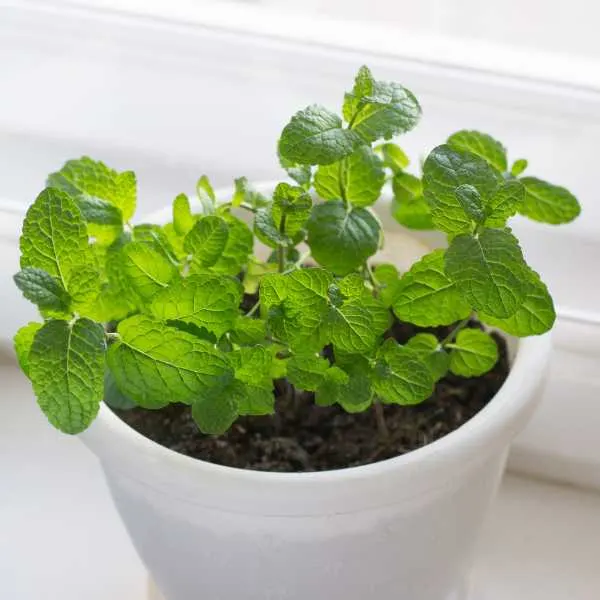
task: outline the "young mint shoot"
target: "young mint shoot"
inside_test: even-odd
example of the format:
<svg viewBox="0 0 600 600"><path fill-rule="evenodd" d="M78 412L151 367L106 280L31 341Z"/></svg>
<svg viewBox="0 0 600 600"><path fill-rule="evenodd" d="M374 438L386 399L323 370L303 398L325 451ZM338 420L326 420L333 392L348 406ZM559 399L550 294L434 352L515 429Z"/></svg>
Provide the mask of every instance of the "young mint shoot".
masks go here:
<svg viewBox="0 0 600 600"><path fill-rule="evenodd" d="M552 299L538 274L526 264L519 242L506 223L517 213L548 224L568 223L580 213L579 203L568 190L524 173L529 164L522 157L510 164L504 146L489 135L471 130L458 131L430 152L417 174L403 150L392 139L415 128L422 111L413 93L397 83L376 80L366 66L361 68L338 113L315 104L298 112L283 129L277 148L279 160L288 177L267 194L255 190L244 177L236 179L229 200L219 201L207 176L199 177L195 200L182 193L173 200L173 220L166 224L132 224L137 203L136 180L132 172L118 172L88 157L70 161L53 174L25 216L20 244L22 270L13 277L24 297L39 307L40 321L26 324L15 335L16 355L49 422L65 433L78 434L92 423L103 400L115 408L159 409L173 403L187 404L201 432L221 435L242 415L269 415L275 412L274 380L284 378L297 389L312 392L318 406L338 405L349 413L375 410L380 428L386 433L381 404L415 405L426 400L446 373L475 378L495 367L499 349L487 330L472 327L473 319L514 336L539 335L549 330L556 319ZM406 228L438 230L448 235L448 248L432 250L402 274L391 264L381 264L375 255L384 245L384 232L373 208L385 193L386 182L391 182L393 215ZM388 334L394 319L422 328L447 327L443 336L421 331L401 345Z"/></svg>

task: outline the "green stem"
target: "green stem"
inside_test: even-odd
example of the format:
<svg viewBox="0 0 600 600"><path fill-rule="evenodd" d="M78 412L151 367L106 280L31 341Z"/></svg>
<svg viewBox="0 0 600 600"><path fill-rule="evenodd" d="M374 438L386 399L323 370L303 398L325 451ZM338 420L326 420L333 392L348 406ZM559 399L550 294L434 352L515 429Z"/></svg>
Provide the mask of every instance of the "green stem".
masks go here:
<svg viewBox="0 0 600 600"><path fill-rule="evenodd" d="M278 272L280 273L284 273L285 271L286 263L285 259L286 247L280 244L277 248L277 252Z"/></svg>
<svg viewBox="0 0 600 600"><path fill-rule="evenodd" d="M308 251L303 254L300 257L293 265L284 272L284 274L288 274L301 267L308 258L310 257L311 253L312 252Z"/></svg>
<svg viewBox="0 0 600 600"><path fill-rule="evenodd" d="M260 300L258 300L246 314L246 317L252 317L260 307Z"/></svg>
<svg viewBox="0 0 600 600"><path fill-rule="evenodd" d="M373 403L375 413L378 431L380 436L383 440L388 440L390 436L386 421L382 404L378 400Z"/></svg>
<svg viewBox="0 0 600 600"><path fill-rule="evenodd" d="M456 336L460 331L466 327L471 319L471 314L469 316L457 324L449 333L444 339L440 341L440 347L443 347L452 342L453 342Z"/></svg>

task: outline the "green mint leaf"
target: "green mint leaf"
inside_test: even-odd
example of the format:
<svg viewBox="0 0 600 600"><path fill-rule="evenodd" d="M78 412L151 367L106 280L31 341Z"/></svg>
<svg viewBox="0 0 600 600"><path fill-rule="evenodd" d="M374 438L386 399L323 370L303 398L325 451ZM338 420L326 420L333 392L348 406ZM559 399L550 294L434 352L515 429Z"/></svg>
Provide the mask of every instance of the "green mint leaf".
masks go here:
<svg viewBox="0 0 600 600"><path fill-rule="evenodd" d="M372 376L374 391L384 402L392 404L409 405L421 403L432 395L434 387L434 379L429 368L417 353L407 347L398 345L395 341L391 340L382 345L378 351L377 360Z"/></svg>
<svg viewBox="0 0 600 600"><path fill-rule="evenodd" d="M134 227L132 238L135 242L142 242L150 246L156 250L166 258L171 263L177 262L176 254L169 240L165 234L163 228L154 224L139 224Z"/></svg>
<svg viewBox="0 0 600 600"><path fill-rule="evenodd" d="M512 316L502 319L488 315L483 312L478 313L479 318L486 324L502 329L506 333L519 337L523 337L542 334L550 330L554 324L556 317L553 301L546 286L535 272L531 271L523 302Z"/></svg>
<svg viewBox="0 0 600 600"><path fill-rule="evenodd" d="M456 150L469 152L478 156L483 159L496 169L502 173L507 171L507 159L506 150L502 144L487 134L471 130L462 130L451 135L447 140L447 144Z"/></svg>
<svg viewBox="0 0 600 600"><path fill-rule="evenodd" d="M239 406L238 410L240 415L250 415L257 416L273 414L275 411L275 396L272 388L272 384L268 387L261 386L245 383L243 386L243 392L239 400Z"/></svg>
<svg viewBox="0 0 600 600"><path fill-rule="evenodd" d="M450 371L456 375L467 377L474 377L482 375L491 370L498 360L498 348L494 339L487 333L478 329L465 329L459 332L454 343L445 346L450 350Z"/></svg>
<svg viewBox="0 0 600 600"><path fill-rule="evenodd" d="M209 205L209 213L211 212L217 201L215 193L209 179L206 175L202 175L198 180L196 184L196 192L198 197L200 201L203 206Z"/></svg>
<svg viewBox="0 0 600 600"><path fill-rule="evenodd" d="M344 298L356 298L371 297L371 292L366 286L364 278L359 273L350 273L350 274L337 281L335 284Z"/></svg>
<svg viewBox="0 0 600 600"><path fill-rule="evenodd" d="M78 197L76 200L83 217L87 224L88 234L94 239L95 243L104 246L108 246L114 242L123 232L123 220L121 212L119 208L107 201L92 197Z"/></svg>
<svg viewBox="0 0 600 600"><path fill-rule="evenodd" d="M25 298L38 305L39 309L48 309L61 312L67 312L70 304L70 298L60 281L50 275L44 270L32 267L26 267L14 276L14 280L17 286L22 292Z"/></svg>
<svg viewBox="0 0 600 600"><path fill-rule="evenodd" d="M253 188L246 177L241 177L234 180L235 189L232 201L232 206L240 206L243 202L249 205L253 208L258 208L267 206L269 202L268 198Z"/></svg>
<svg viewBox="0 0 600 600"><path fill-rule="evenodd" d="M483 159L471 153L456 150L447 145L443 145L435 148L428 156L423 167L423 184L424 196L431 207L433 224L440 230L453 235L470 232L473 228L471 219L465 212L455 193L456 189L463 184L473 185L479 193L485 206L502 182L502 176Z"/></svg>
<svg viewBox="0 0 600 600"><path fill-rule="evenodd" d="M120 391L141 407L153 409L160 408L172 402L190 404L205 396L213 388L224 388L233 378L233 370L224 353L218 350L210 343L178 329L163 324L143 315L136 315L119 323L117 331L119 338L108 350L108 364Z"/></svg>
<svg viewBox="0 0 600 600"><path fill-rule="evenodd" d="M122 393L117 386L115 379L110 370L106 367L104 377L104 402L113 409L124 410L129 410L135 407L137 405L133 401Z"/></svg>
<svg viewBox="0 0 600 600"><path fill-rule="evenodd" d="M243 345L253 345L263 343L266 335L266 324L264 320L245 317L239 317L231 334L231 340L234 344Z"/></svg>
<svg viewBox="0 0 600 600"><path fill-rule="evenodd" d="M283 231L287 236L291 238L298 234L303 228L310 214L312 206L312 197L302 187L292 186L286 183L279 183L275 189L271 209L272 217L278 229Z"/></svg>
<svg viewBox="0 0 600 600"><path fill-rule="evenodd" d="M370 379L370 367L368 361L360 355L354 356L347 355L347 361L342 361L343 369L337 366L331 367L325 374L325 378L316 393L315 401L318 405L325 406L331 405L336 403L340 404L345 411L351 413L363 412L372 404L373 392Z"/></svg>
<svg viewBox="0 0 600 600"><path fill-rule="evenodd" d="M343 112L343 117L347 122L351 122L362 106L363 98L372 95L375 81L369 68L363 65L360 68L355 78L355 82L351 93L346 93L344 97Z"/></svg>
<svg viewBox="0 0 600 600"><path fill-rule="evenodd" d="M191 211L190 203L187 195L183 194L177 195L173 202L173 228L177 235L184 236L193 228L196 220Z"/></svg>
<svg viewBox="0 0 600 600"><path fill-rule="evenodd" d="M435 335L427 333L417 333L406 343L406 347L416 352L422 358L429 368L433 377L436 382L446 375L449 369L450 363L450 357L440 346L439 340Z"/></svg>
<svg viewBox="0 0 600 600"><path fill-rule="evenodd" d="M517 159L513 164L511 168L510 172L512 176L517 177L521 175L526 169L528 165L528 161L525 159Z"/></svg>
<svg viewBox="0 0 600 600"><path fill-rule="evenodd" d="M42 328L43 323L31 322L18 330L14 337L14 347L18 362L23 372L26 376L29 376L29 355L34 338L37 332Z"/></svg>
<svg viewBox="0 0 600 600"><path fill-rule="evenodd" d="M175 320L193 324L215 334L219 338L225 333L232 330L238 318L242 292L241 284L230 276L215 274L205 274L201 275L191 275L185 278L177 280L172 284L158 292L152 299L150 310L151 314L156 318L163 321Z"/></svg>
<svg viewBox="0 0 600 600"><path fill-rule="evenodd" d="M244 274L243 283L245 294L254 294L258 290L261 279L268 274L276 273L278 269L276 262L262 262L251 256Z"/></svg>
<svg viewBox="0 0 600 600"><path fill-rule="evenodd" d="M287 375L288 379L297 389L309 391L316 391L324 380L325 374L330 367L329 360L315 355L294 355L287 361Z"/></svg>
<svg viewBox="0 0 600 600"><path fill-rule="evenodd" d="M270 208L263 208L256 211L254 218L254 234L262 243L271 248L276 248L283 245L284 246L289 244L290 240L286 234L280 231L278 226L274 219L273 214Z"/></svg>
<svg viewBox="0 0 600 600"><path fill-rule="evenodd" d="M278 150L280 155L287 160L298 164L311 165L331 164L352 153L363 142L358 134L348 129L343 129L340 117L320 105L312 105L295 114L282 132L279 142Z"/></svg>
<svg viewBox="0 0 600 600"><path fill-rule="evenodd" d="M445 250L439 249L423 257L411 267L409 271L403 275L395 286L395 297L393 301L393 309L398 319L423 327L446 325L466 318L471 313L471 307L467 301L463 299L459 287L445 272Z"/></svg>
<svg viewBox="0 0 600 600"><path fill-rule="evenodd" d="M477 223L482 223L485 219L485 214L481 197L479 193L475 187L469 184L463 184L455 189L456 198L457 198L464 211L471 219Z"/></svg>
<svg viewBox="0 0 600 600"><path fill-rule="evenodd" d="M553 224L559 224L571 222L580 214L581 208L576 198L566 189L533 177L525 177L520 180L525 187L526 192L524 201L520 209L521 214L537 221Z"/></svg>
<svg viewBox="0 0 600 600"><path fill-rule="evenodd" d="M385 179L385 174L382 161L369 146L360 146L351 155L334 164L321 166L317 169L314 181L315 189L322 198L329 200L336 200L343 199L355 206L366 207L376 202L380 196Z"/></svg>
<svg viewBox="0 0 600 600"><path fill-rule="evenodd" d="M227 242L223 251L217 262L212 265L211 270L215 272L231 275L237 275L247 263L253 251L254 239L251 231L245 223L236 217L230 214L223 214L222 217L226 222L228 229L228 237Z"/></svg>
<svg viewBox="0 0 600 600"><path fill-rule="evenodd" d="M20 244L22 269L30 267L41 269L56 279L68 293L72 293L72 287L78 287L77 283L81 280L77 272L83 269L94 270L96 266L96 260L89 245L86 226L80 211L74 201L63 192L52 188L47 188L42 191L28 211L24 221ZM87 293L97 295L98 289L92 289Z"/></svg>
<svg viewBox="0 0 600 600"><path fill-rule="evenodd" d="M123 271L135 292L145 301L149 300L159 291L167 286L177 275L177 268L157 250L144 242L132 242L123 247L121 253Z"/></svg>
<svg viewBox="0 0 600 600"><path fill-rule="evenodd" d="M520 181L513 179L505 182L490 199L486 207L486 213L485 226L491 228L501 228L505 226L508 219L516 214L523 204L525 196L525 189L523 185Z"/></svg>
<svg viewBox="0 0 600 600"><path fill-rule="evenodd" d="M278 156L281 167L285 170L289 177L305 189L309 189L311 184L312 176L312 169L310 165L301 165L286 159L278 152Z"/></svg>
<svg viewBox="0 0 600 600"><path fill-rule="evenodd" d="M360 266L377 251L382 233L379 222L367 209L357 208L347 211L343 202L330 201L324 204L314 206L310 218L307 223L308 236L307 243L311 250L312 257L321 265L340 275L344 275L354 270Z"/></svg>
<svg viewBox="0 0 600 600"><path fill-rule="evenodd" d="M527 268L517 239L506 230L494 229L485 229L479 236L461 235L453 239L445 255L445 272L452 281L456 283L463 298L474 308L498 318L506 318L515 313L524 299L527 287Z"/></svg>
<svg viewBox="0 0 600 600"><path fill-rule="evenodd" d="M192 263L197 268L202 269L214 265L222 255L226 247L228 239L229 233L227 222L222 217L211 215L200 218L186 236L184 240L184 248L188 253L192 255Z"/></svg>
<svg viewBox="0 0 600 600"><path fill-rule="evenodd" d="M335 348L343 352L357 354L370 351L374 348L378 340L389 324L389 312L374 299L371 303L368 298L351 298L339 307L331 307L328 318L329 336Z"/></svg>
<svg viewBox="0 0 600 600"><path fill-rule="evenodd" d="M421 180L419 178L404 172L397 172L392 181L392 186L394 194L392 201L392 214L397 221L402 225L410 229L419 230L425 230L434 229L431 213L431 209L423 195L423 188Z"/></svg>
<svg viewBox="0 0 600 600"><path fill-rule="evenodd" d="M274 359L272 351L264 346L241 347L230 354L230 359L235 371L235 378L247 384L252 384L264 387L272 391L272 380L271 376L272 364Z"/></svg>
<svg viewBox="0 0 600 600"><path fill-rule="evenodd" d="M388 142L379 145L374 148L375 152L381 154L384 166L390 169L395 173L405 169L410 165L410 160L403 150L398 145Z"/></svg>
<svg viewBox="0 0 600 600"><path fill-rule="evenodd" d="M378 264L375 269L375 276L380 287L379 290L379 296L384 306L388 308L392 306L396 298L398 291L400 282L400 278L398 270L394 265L385 263L381 264Z"/></svg>
<svg viewBox="0 0 600 600"><path fill-rule="evenodd" d="M319 406L325 407L335 405L343 396L344 386L349 383L350 379L349 375L343 370L337 366L332 366L325 371L320 384L315 395L315 403Z"/></svg>
<svg viewBox="0 0 600 600"><path fill-rule="evenodd" d="M65 433L76 434L87 428L96 416L103 396L103 384L106 348L105 335L103 326L88 319L78 319L73 324L60 320L51 320L44 324L35 335L29 355L29 374L38 403L52 425Z"/></svg>
<svg viewBox="0 0 600 600"><path fill-rule="evenodd" d="M208 435L220 435L226 432L239 416L239 407L245 396L244 384L237 381L233 381L222 387L212 387L204 391L201 396L195 399L192 405L192 415L201 432Z"/></svg>
<svg viewBox="0 0 600 600"><path fill-rule="evenodd" d="M351 130L357 133L367 142L373 142L382 138L387 140L399 134L407 132L414 128L421 115L420 105L412 93L398 83L375 80L361 68L352 93L346 95L344 106L344 116L349 119L349 126Z"/></svg>
<svg viewBox="0 0 600 600"><path fill-rule="evenodd" d="M135 174L130 171L120 173L108 167L103 163L85 156L79 159L67 161L61 170L50 175L48 179L49 186L61 189L78 201L88 201L93 198L109 202L120 210L123 220L129 221L135 213L136 203L136 181Z"/></svg>

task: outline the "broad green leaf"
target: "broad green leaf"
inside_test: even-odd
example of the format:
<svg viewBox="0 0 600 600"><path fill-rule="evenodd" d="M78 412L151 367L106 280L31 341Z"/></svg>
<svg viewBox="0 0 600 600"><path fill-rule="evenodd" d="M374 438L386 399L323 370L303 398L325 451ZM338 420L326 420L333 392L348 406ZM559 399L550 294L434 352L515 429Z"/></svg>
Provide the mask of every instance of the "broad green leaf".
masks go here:
<svg viewBox="0 0 600 600"><path fill-rule="evenodd" d="M35 322L30 322L18 330L14 337L14 347L18 362L24 374L29 376L29 355L34 338L37 332L42 328L43 324Z"/></svg>
<svg viewBox="0 0 600 600"><path fill-rule="evenodd" d="M483 159L471 153L456 150L447 145L442 145L435 148L428 156L423 167L423 181L424 197L431 206L432 220L437 228L452 235L471 232L473 228L471 219L465 212L455 193L456 189L463 184L468 184L474 186L480 195L485 206L503 181L501 174L492 167Z"/></svg>
<svg viewBox="0 0 600 600"><path fill-rule="evenodd" d="M275 397L272 382L269 387L263 386L259 386L248 383L243 384L243 392L240 396L238 409L240 415L250 415L257 416L273 414L275 411Z"/></svg>
<svg viewBox="0 0 600 600"><path fill-rule="evenodd" d="M510 171L512 176L517 177L523 173L527 168L529 162L525 159L517 159L513 164Z"/></svg>
<svg viewBox="0 0 600 600"><path fill-rule="evenodd" d="M163 235L172 249L175 257L178 261L182 262L187 258L188 254L183 247L185 236L178 234L175 230L173 222L165 224L161 229Z"/></svg>
<svg viewBox="0 0 600 600"><path fill-rule="evenodd" d="M118 323L119 340L111 345L108 352L108 364L120 390L140 406L151 409L161 408L172 402L190 404L205 396L213 388L222 389L233 380L233 370L224 353L214 348L212 344L186 332L170 327L143 315L137 315Z"/></svg>
<svg viewBox="0 0 600 600"><path fill-rule="evenodd" d="M540 280L538 275L532 271L528 282L524 300L517 310L512 316L502 319L488 315L483 312L478 313L480 320L487 324L501 329L508 334L520 337L543 334L551 329L556 319L556 315L552 299L545 284Z"/></svg>
<svg viewBox="0 0 600 600"><path fill-rule="evenodd" d="M367 288L365 280L359 273L351 273L335 282L341 294L346 298L361 298L367 296L371 297L371 291Z"/></svg>
<svg viewBox="0 0 600 600"><path fill-rule="evenodd" d="M326 370L323 375L322 380L315 394L315 403L319 406L325 407L334 405L342 398L344 390L344 386L348 384L350 380L349 375L339 367L334 365Z"/></svg>
<svg viewBox="0 0 600 600"><path fill-rule="evenodd" d="M261 279L268 274L277 272L277 264L268 262L266 263L253 258L251 258L248 262L243 281L245 294L254 294L258 289Z"/></svg>
<svg viewBox="0 0 600 600"><path fill-rule="evenodd" d="M373 80L369 81L370 73L366 73L361 69L352 93L346 95L344 110L345 117L349 119L349 126L352 131L358 133L365 142L373 142L382 138L387 140L399 134L407 132L414 128L421 115L421 109L418 102L413 94L398 83Z"/></svg>
<svg viewBox="0 0 600 600"><path fill-rule="evenodd" d="M278 153L278 156L281 167L285 170L291 179L292 179L299 185L306 189L310 188L312 177L312 169L310 165L301 165L286 159Z"/></svg>
<svg viewBox="0 0 600 600"><path fill-rule="evenodd" d="M474 377L482 375L491 370L498 360L498 348L494 339L487 333L478 329L465 329L459 332L454 342L445 346L450 350L450 371L456 375L466 377Z"/></svg>
<svg viewBox="0 0 600 600"><path fill-rule="evenodd" d="M212 265L211 270L215 272L233 275L237 275L247 263L253 251L253 236L251 231L245 223L233 215L225 214L221 217L226 221L228 228L228 237L227 242L223 251L217 262Z"/></svg>
<svg viewBox="0 0 600 600"><path fill-rule="evenodd" d="M488 202L485 208L486 213L485 226L492 228L496 227L501 228L505 226L508 219L516 214L524 202L525 194L525 189L520 181L513 179L505 182L496 192Z"/></svg>
<svg viewBox="0 0 600 600"><path fill-rule="evenodd" d="M241 345L254 345L264 342L266 334L266 324L264 320L240 316L236 322L234 328L231 334L231 341L236 344Z"/></svg>
<svg viewBox="0 0 600 600"><path fill-rule="evenodd" d="M447 144L456 150L469 152L478 156L486 161L497 170L503 173L507 170L507 159L506 150L502 144L487 134L471 130L462 130L455 133L448 138Z"/></svg>
<svg viewBox="0 0 600 600"><path fill-rule="evenodd" d="M480 195L476 188L469 184L461 184L455 191L456 198L457 198L464 211L471 219L477 223L482 223L485 218L485 214L482 200Z"/></svg>
<svg viewBox="0 0 600 600"><path fill-rule="evenodd" d="M485 229L479 236L461 235L453 239L445 255L445 273L456 284L463 298L474 308L495 317L506 318L515 313L524 299L527 288L527 268L517 239L509 231L498 229Z"/></svg>
<svg viewBox="0 0 600 600"><path fill-rule="evenodd" d="M206 175L202 175L196 183L196 192L199 200L202 205L205 214L211 214L214 212L214 208L216 204L216 196L208 177Z"/></svg>
<svg viewBox="0 0 600 600"><path fill-rule="evenodd" d="M122 410L129 410L135 407L137 405L133 401L122 393L117 386L115 379L110 370L106 367L104 377L104 402L113 409Z"/></svg>
<svg viewBox="0 0 600 600"><path fill-rule="evenodd" d="M271 374L273 359L273 353L267 348L263 346L250 346L237 349L229 355L230 360L234 368L236 378L245 383L266 387L272 391L272 381Z"/></svg>
<svg viewBox="0 0 600 600"><path fill-rule="evenodd" d="M58 279L52 276L42 269L31 267L27 267L15 274L13 278L17 286L22 292L25 298L38 305L39 309L48 309L61 312L67 312L70 304L70 297Z"/></svg>
<svg viewBox="0 0 600 600"><path fill-rule="evenodd" d="M173 202L173 226L176 233L180 236L185 236L194 226L196 219L192 214L189 199L184 193L177 195Z"/></svg>
<svg viewBox="0 0 600 600"><path fill-rule="evenodd" d="M439 340L435 335L427 333L418 333L408 340L405 346L414 351L422 358L429 368L435 381L437 381L446 375L448 371L450 362L450 357L440 346Z"/></svg>
<svg viewBox="0 0 600 600"><path fill-rule="evenodd" d="M229 276L216 274L204 274L202 275L193 275L177 280L172 284L158 292L152 299L150 307L151 314L156 318L163 321L176 320L202 327L215 334L219 338L225 333L233 329L239 314L239 307L242 297L242 291L240 283Z"/></svg>
<svg viewBox="0 0 600 600"><path fill-rule="evenodd" d="M329 336L335 348L344 352L357 354L370 351L374 348L380 335L388 328L388 313L386 309L370 302L365 298L350 298L340 307L331 307L328 318Z"/></svg>
<svg viewBox="0 0 600 600"><path fill-rule="evenodd" d="M352 153L356 147L364 143L358 134L348 129L343 129L340 117L320 105L312 105L295 114L283 130L279 142L278 150L282 157L295 163L306 165L312 165L331 164Z"/></svg>
<svg viewBox="0 0 600 600"><path fill-rule="evenodd" d="M356 76L352 92L344 94L343 117L347 122L351 122L362 106L363 98L372 95L373 91L374 79L369 68L363 65L360 68Z"/></svg>
<svg viewBox="0 0 600 600"><path fill-rule="evenodd" d="M423 327L437 326L450 324L465 318L471 313L471 306L462 296L458 285L445 274L444 250L439 249L423 257L411 267L409 271L403 275L394 287L395 295L393 302L393 309L398 319Z"/></svg>
<svg viewBox="0 0 600 600"><path fill-rule="evenodd" d="M306 221L310 215L312 204L312 198L303 188L290 185L286 183L279 183L275 189L271 209L273 219L277 228L291 238L300 232L305 225Z"/></svg>
<svg viewBox="0 0 600 600"><path fill-rule="evenodd" d="M170 262L177 263L177 256L169 240L165 234L163 228L157 225L148 223L134 225L132 239L136 242L142 242L150 246L159 252L165 258Z"/></svg>
<svg viewBox="0 0 600 600"><path fill-rule="evenodd" d="M520 213L534 220L552 224L559 224L571 222L580 214L581 208L576 198L566 189L533 177L524 177L520 179L525 188L526 192L524 201L520 209Z"/></svg>
<svg viewBox="0 0 600 600"><path fill-rule="evenodd" d="M326 371L331 367L327 359L314 355L294 355L289 360L287 364L287 375L288 379L297 389L309 391L316 391L323 381Z"/></svg>
<svg viewBox="0 0 600 600"><path fill-rule="evenodd" d="M392 214L399 223L410 229L421 230L428 230L434 228L431 213L431 209L423 195L423 187L420 179L410 174L402 172L398 172L393 176L392 185L394 196L392 202Z"/></svg>
<svg viewBox="0 0 600 600"><path fill-rule="evenodd" d="M35 335L29 355L29 374L38 403L52 425L66 433L75 434L87 428L96 416L103 396L103 384L106 348L105 335L102 325L87 319L78 319L73 324L60 320L51 320L44 324Z"/></svg>
<svg viewBox="0 0 600 600"><path fill-rule="evenodd" d="M84 219L87 223L88 232L98 245L107 246L113 243L123 232L123 220L121 212L119 208L107 201L92 197L76 197L75 199Z"/></svg>
<svg viewBox="0 0 600 600"><path fill-rule="evenodd" d="M223 253L226 247L229 233L227 223L222 217L211 215L200 218L186 236L184 242L184 248L188 253L192 255L192 263L196 267L201 269L214 265L219 259Z"/></svg>
<svg viewBox="0 0 600 600"><path fill-rule="evenodd" d="M228 385L208 388L192 402L192 415L201 432L208 435L220 435L226 432L239 416L239 407L245 396L244 384L237 381L231 381Z"/></svg>
<svg viewBox="0 0 600 600"><path fill-rule="evenodd" d="M408 156L405 153L397 144L387 142L377 146L374 150L382 155L383 165L395 172L401 171L408 167L410 163Z"/></svg>
<svg viewBox="0 0 600 600"><path fill-rule="evenodd" d="M129 221L135 212L136 204L136 180L135 175L132 171L118 172L108 167L103 163L85 156L79 159L67 161L60 171L50 175L48 179L48 185L63 190L75 199L85 201L94 198L110 202L120 210L124 221Z"/></svg>
<svg viewBox="0 0 600 600"><path fill-rule="evenodd" d="M166 287L177 275L177 269L160 252L149 245L141 242L132 242L123 247L121 253L123 271L132 287L142 300L146 301L151 299L157 292Z"/></svg>
<svg viewBox="0 0 600 600"><path fill-rule="evenodd" d="M262 208L257 210L254 216L254 234L262 243L271 248L277 248L280 246L285 246L291 242L286 234L281 231L273 216L271 208Z"/></svg>
<svg viewBox="0 0 600 600"><path fill-rule="evenodd" d="M398 270L394 265L384 263L382 264L378 264L375 269L375 276L380 287L379 290L379 295L384 305L388 308L392 306L397 295L400 283L400 278Z"/></svg>
<svg viewBox="0 0 600 600"><path fill-rule="evenodd" d="M82 277L77 273L84 268L87 272L96 270L96 260L88 241L86 226L80 211L73 200L63 192L52 188L45 188L27 212L23 225L22 235L20 239L21 259L21 268L33 267L44 271L56 279L69 294L75 286L80 294L81 289L78 283ZM98 295L99 289L94 287L86 291L88 296ZM99 280L99 272L95 279Z"/></svg>
<svg viewBox="0 0 600 600"><path fill-rule="evenodd" d="M254 189L246 177L241 177L234 180L235 191L232 200L232 206L240 206L243 202L255 209L267 206L269 204L269 200L266 196Z"/></svg>
<svg viewBox="0 0 600 600"><path fill-rule="evenodd" d="M377 362L373 374L373 384L375 392L384 402L392 404L409 405L421 403L432 395L434 387L434 379L428 366L416 352L404 346L401 346L391 340L382 345L378 353Z"/></svg>
<svg viewBox="0 0 600 600"><path fill-rule="evenodd" d="M382 233L380 226L377 220L367 209L357 208L347 211L343 202L332 201L323 204L314 206L311 216L307 224L308 236L307 243L311 250L312 257L321 265L340 275L344 275L359 267L371 256L377 251Z"/></svg>
<svg viewBox="0 0 600 600"><path fill-rule="evenodd" d="M356 206L366 207L376 202L380 196L385 179L385 174L382 161L369 146L360 146L351 155L334 164L321 166L317 169L314 181L315 189L322 198L329 200L345 200Z"/></svg>

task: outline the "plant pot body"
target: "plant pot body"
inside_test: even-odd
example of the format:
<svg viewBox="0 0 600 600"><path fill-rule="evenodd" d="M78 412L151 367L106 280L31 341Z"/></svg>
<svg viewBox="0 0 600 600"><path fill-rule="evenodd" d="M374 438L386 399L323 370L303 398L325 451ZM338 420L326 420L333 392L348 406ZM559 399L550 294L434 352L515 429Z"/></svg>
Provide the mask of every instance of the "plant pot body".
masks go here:
<svg viewBox="0 0 600 600"><path fill-rule="evenodd" d="M321 473L285 474L238 470L192 459L164 448L136 433L103 405L95 422L81 437L101 460L114 501L141 557L166 600L322 600L457 600L463 597L464 584L481 526L501 477L511 439L523 427L535 407L550 349L548 335L513 343L513 368L503 387L489 405L460 429L417 451L371 465Z"/></svg>

